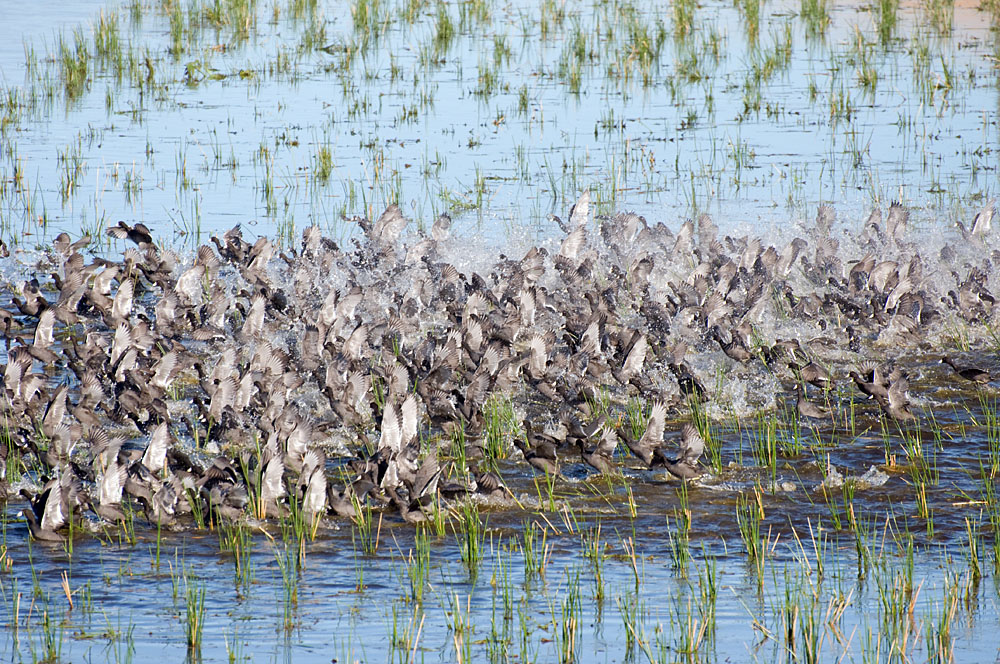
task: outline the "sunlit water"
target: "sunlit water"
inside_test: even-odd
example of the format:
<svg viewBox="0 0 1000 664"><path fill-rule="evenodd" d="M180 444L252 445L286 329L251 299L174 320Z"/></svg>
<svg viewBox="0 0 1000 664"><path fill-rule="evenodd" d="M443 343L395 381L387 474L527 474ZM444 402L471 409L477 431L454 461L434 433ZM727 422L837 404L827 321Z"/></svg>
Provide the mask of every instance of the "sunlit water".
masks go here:
<svg viewBox="0 0 1000 664"><path fill-rule="evenodd" d="M489 526L482 563L470 574L452 537L430 537L430 556L421 601L415 601L406 561L413 555L412 529L383 526L378 553L364 556L345 532L325 532L307 545L302 567L286 587L281 566L290 564L289 545L256 534L252 554L243 560L250 580L244 584L236 574L233 556L219 552L216 533L165 536L157 556L156 532L142 532L134 546L83 538L71 554L36 544L30 551L17 544L11 552L15 571L5 573L2 585L7 627L1 650L8 661L36 661L54 653L59 661L141 661L155 655L181 661L187 654L186 612L193 592L205 591L200 657L205 661L411 661L497 661L639 661L772 661L813 648L817 661L884 659L904 642L907 656L921 661L933 657L942 624L949 625L942 644L959 661L990 661L995 658L996 590L993 576L972 584L966 550L935 545L911 560L878 523L869 535L877 566L858 565L852 538L820 533L800 541L772 536L759 584L756 569L695 519L689 562L673 560L662 514L637 521L607 520L601 525L599 550L605 558L598 566L584 554L584 540L598 533L592 520L566 524L556 518L547 538L544 570L528 571L518 545L523 527L512 531L488 510ZM72 594L72 609L61 584L64 571ZM892 615L891 601L903 604L902 615ZM635 541L635 567L628 545Z"/></svg>
<svg viewBox="0 0 1000 664"><path fill-rule="evenodd" d="M347 7L259 3L245 36L230 23L217 30L194 5L115 6L124 49L136 57L119 83L112 63L91 59L85 89L68 101L60 75L58 40L78 26L91 51L99 4L78 4L46 18L32 8L5 7L1 30L0 217L4 241L28 251L2 266L9 284L25 280L41 246L59 231L101 237L104 225L123 219L146 222L167 243L186 250L239 223L249 235L291 236L312 222L338 238L355 232L341 215L375 214L394 200L424 226L446 210L462 217L447 259L465 271L492 263L498 239L512 257L557 233L547 214L564 214L581 190L590 189L601 213L632 208L671 227L700 210L712 211L721 227L781 240L809 225L818 202L836 203L842 233L857 231L871 205L899 198L912 207L921 242L936 252L954 220L967 221L997 189L995 38L988 14L956 6L950 30L936 28L925 6L900 6L896 26L883 42L876 10L851 4L832 6L825 34L813 36L798 3L764 3L756 40L748 36L745 14L726 2L697 6L691 35L681 36L670 7L637 7L637 26L664 40L645 72L628 53L638 45L625 4L494 3L478 18L472 3L364 5L382 19L356 25ZM8 503L0 594L4 627L0 655L14 661L139 661L188 657L185 626L190 593L206 590L200 656L207 661L663 661L842 660L932 659L939 650L969 662L995 660L998 615L995 537L980 509L990 478L978 465L992 453L987 416L975 390L955 388L924 350L909 359L924 416L932 411L943 438L925 443L941 476L930 492L931 519L918 517L898 430L882 432L877 408L840 388L830 398L841 410L857 409L857 423L803 429L807 452L784 454L772 477L753 461L753 444L773 421L753 419L762 398L770 408L781 385L736 377L715 417L723 468L686 494L661 476L630 468L622 478L587 480L584 464L570 465L551 505L523 463L501 467L517 498L483 505L485 559L474 574L463 564L454 521L429 541L430 561L422 602L415 602L407 570L415 531L386 515L376 554L364 554L357 529L348 522L325 521L299 561L276 525L255 533L245 583L214 530L158 534L142 522L132 544L118 531L76 538L72 551L29 543L18 500ZM828 462L849 478L876 466L888 472L883 485L855 488L853 517L840 487L822 492ZM755 568L739 531L746 500L762 502L763 565ZM526 522L546 531L544 572L525 574ZM600 525L601 581L582 540ZM677 557L686 511L690 510L690 561ZM443 12L453 24L454 38L435 47ZM171 40L170 13L183 21L180 43ZM780 409L776 425L787 437L791 415ZM321 148L330 150L329 176L322 175ZM714 566L715 600L704 596ZM916 550L911 569L906 550L912 536ZM60 585L65 570L71 603Z"/></svg>
<svg viewBox="0 0 1000 664"><path fill-rule="evenodd" d="M988 14L963 5L938 15L924 6L902 5L893 12L851 3L828 6L826 21L808 18L799 3L706 3L693 9L690 31L672 6L633 6L627 3L428 3L414 2L359 3L351 8L262 2L239 14L236 3L125 4L104 10L117 19L117 31L98 31L95 9L47 19L32 12L5 12L0 67L6 87L1 218L6 240L30 243L50 232L93 233L121 218L142 221L179 245L241 223L247 231L271 236L314 223L339 236L353 231L341 215L375 214L391 201L425 225L442 211L467 214L466 232L503 237L510 227L549 228L546 215L563 211L582 189L591 189L604 212L630 208L667 224L707 209L725 224L773 225L811 216L822 201L860 217L873 204L900 198L932 225L966 218L997 189L995 40ZM97 35L117 34L122 52L89 59L85 82L68 90L59 43L75 55L74 16L85 50L95 54Z"/></svg>

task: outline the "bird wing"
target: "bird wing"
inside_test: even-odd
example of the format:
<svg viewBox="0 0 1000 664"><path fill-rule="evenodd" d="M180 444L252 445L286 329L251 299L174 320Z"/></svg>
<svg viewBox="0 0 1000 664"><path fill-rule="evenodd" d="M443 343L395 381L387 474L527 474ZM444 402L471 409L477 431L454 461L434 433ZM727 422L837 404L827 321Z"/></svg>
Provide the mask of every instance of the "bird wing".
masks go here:
<svg viewBox="0 0 1000 664"><path fill-rule="evenodd" d="M241 330L242 335L247 338L254 338L260 335L263 329L265 310L265 299L263 295L257 294L253 298L243 326Z"/></svg>
<svg viewBox="0 0 1000 664"><path fill-rule="evenodd" d="M545 374L547 361L547 350L544 337L537 333L532 336L529 346L530 347L529 370L530 374L535 378L539 378Z"/></svg>
<svg viewBox="0 0 1000 664"><path fill-rule="evenodd" d="M122 356L132 345L132 339L131 328L127 322L123 321L117 326L114 336L110 360L110 365L115 365Z"/></svg>
<svg viewBox="0 0 1000 664"><path fill-rule="evenodd" d="M581 227L586 224L589 216L590 192L586 189L580 196L577 201L570 209L570 226Z"/></svg>
<svg viewBox="0 0 1000 664"><path fill-rule="evenodd" d="M99 494L99 503L102 505L114 505L120 503L122 498L122 493L127 474L127 466L118 464L117 460L113 460L108 466L100 481Z"/></svg>
<svg viewBox="0 0 1000 664"><path fill-rule="evenodd" d="M222 414L227 406L232 407L235 402L238 386L234 377L228 376L220 381L211 397L211 402L209 408L210 415L218 421L222 419Z"/></svg>
<svg viewBox="0 0 1000 664"><path fill-rule="evenodd" d="M374 240L379 243L388 244L393 244L408 222L408 218L404 217L399 207L395 204L390 204L375 223L373 228L372 235Z"/></svg>
<svg viewBox="0 0 1000 664"><path fill-rule="evenodd" d="M559 255L571 261L576 261L579 253L586 239L586 230L584 226L577 226L565 237L560 246Z"/></svg>
<svg viewBox="0 0 1000 664"><path fill-rule="evenodd" d="M890 407L894 409L904 408L908 405L909 401L906 395L908 388L908 382L904 377L892 382L888 390L888 399Z"/></svg>
<svg viewBox="0 0 1000 664"><path fill-rule="evenodd" d="M303 418L294 427L288 437L286 443L286 450L289 455L299 458L304 458L308 449L307 445L312 436L312 424L308 418Z"/></svg>
<svg viewBox="0 0 1000 664"><path fill-rule="evenodd" d="M266 504L277 500L285 495L285 490L282 478L284 470L284 464L280 456L274 456L267 464L263 478L260 496L262 504Z"/></svg>
<svg viewBox="0 0 1000 664"><path fill-rule="evenodd" d="M318 467L313 470L308 482L303 501L303 511L308 514L320 514L326 511L327 501L327 481L324 468Z"/></svg>
<svg viewBox="0 0 1000 664"><path fill-rule="evenodd" d="M661 401L657 401L652 405L645 432L642 437L643 444L648 444L654 447L659 446L662 442L663 438L666 414L666 409L665 404Z"/></svg>
<svg viewBox="0 0 1000 664"><path fill-rule="evenodd" d="M53 331L55 320L55 310L50 307L40 313L33 340L33 345L40 348L48 348L53 342Z"/></svg>
<svg viewBox="0 0 1000 664"><path fill-rule="evenodd" d="M401 447L408 445L417 438L419 422L419 406L416 395L411 393L403 402L400 408L400 418L399 422L401 435L400 440Z"/></svg>
<svg viewBox="0 0 1000 664"><path fill-rule="evenodd" d="M121 282L113 301L112 308L112 317L116 319L125 319L129 317L132 311L132 307L134 292L134 283L131 279L127 279Z"/></svg>
<svg viewBox="0 0 1000 664"><path fill-rule="evenodd" d="M148 445L142 456L142 463L151 473L158 473L164 468L167 449L171 441L169 431L166 422L161 422L153 431Z"/></svg>
<svg viewBox="0 0 1000 664"><path fill-rule="evenodd" d="M690 423L685 425L682 430L681 451L681 458L685 461L692 464L696 463L704 452L705 445L705 441L694 426Z"/></svg>
<svg viewBox="0 0 1000 664"><path fill-rule="evenodd" d="M602 431L602 437L594 453L609 457L613 457L618 445L619 441L617 434L611 426L605 425Z"/></svg>
<svg viewBox="0 0 1000 664"><path fill-rule="evenodd" d="M351 359L360 359L362 354L363 346L366 342L368 337L368 328L364 325L359 325L344 343L342 351L345 356Z"/></svg>
<svg viewBox="0 0 1000 664"><path fill-rule="evenodd" d="M432 452L426 455L415 475L413 486L413 498L420 498L434 494L437 490L437 486L441 471L437 458L437 454Z"/></svg>
<svg viewBox="0 0 1000 664"><path fill-rule="evenodd" d="M49 403L43 418L42 426L44 431L49 431L62 423L67 409L67 398L68 386L62 383L57 389Z"/></svg>
<svg viewBox="0 0 1000 664"><path fill-rule="evenodd" d="M177 365L178 355L176 351L170 351L163 355L153 368L153 376L151 380L151 384L162 389L166 389L169 385L172 379L172 374Z"/></svg>
<svg viewBox="0 0 1000 664"><path fill-rule="evenodd" d="M46 487L48 491L48 495L45 501L40 523L40 527L44 530L55 531L66 523L66 517L62 507L62 485L58 478L49 482Z"/></svg>
<svg viewBox="0 0 1000 664"><path fill-rule="evenodd" d="M381 434L378 449L393 452L398 452L402 446L402 435L400 415L398 411L398 407L394 404L386 404L383 410L381 426Z"/></svg>
<svg viewBox="0 0 1000 664"><path fill-rule="evenodd" d="M626 357L622 367L622 374L627 377L630 378L642 370L648 348L648 341L645 334L641 334L635 342Z"/></svg>
<svg viewBox="0 0 1000 664"><path fill-rule="evenodd" d="M991 230L991 223L995 213L995 207L996 199L991 198L977 215L974 219L971 230L972 235L983 235Z"/></svg>

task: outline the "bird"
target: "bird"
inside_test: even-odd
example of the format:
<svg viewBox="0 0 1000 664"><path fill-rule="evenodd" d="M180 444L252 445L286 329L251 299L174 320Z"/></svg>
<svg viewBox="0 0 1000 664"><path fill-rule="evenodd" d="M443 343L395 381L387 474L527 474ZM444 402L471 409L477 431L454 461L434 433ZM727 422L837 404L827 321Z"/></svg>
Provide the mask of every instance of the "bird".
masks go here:
<svg viewBox="0 0 1000 664"><path fill-rule="evenodd" d="M25 517L32 538L38 541L53 543L62 543L66 538L57 531L66 524L71 504L67 489L72 483L71 471L63 471L63 475L58 475L47 481L39 494L30 503L30 507L22 510L21 514Z"/></svg>
<svg viewBox="0 0 1000 664"><path fill-rule="evenodd" d="M617 468L614 460L614 456L618 443L618 437L610 423L606 423L600 430L601 436L596 447L591 451L587 451L585 439L581 438L577 441L582 460L602 474L610 474L615 472Z"/></svg>
<svg viewBox="0 0 1000 664"><path fill-rule="evenodd" d="M661 400L652 405L645 429L642 435L637 440L632 434L627 424L621 428L621 437L625 442L630 451L648 467L654 463L654 456L660 449L662 445L666 415L666 407Z"/></svg>
<svg viewBox="0 0 1000 664"><path fill-rule="evenodd" d="M522 423L527 440L523 440L518 436L514 436L513 442L522 454L525 460L529 465L547 475L560 475L557 448L553 441L539 432L535 432L530 422L526 418Z"/></svg>
<svg viewBox="0 0 1000 664"><path fill-rule="evenodd" d="M138 222L132 227L124 221L119 221L117 225L108 226L106 230L108 235L117 239L127 239L142 247L147 245L151 245L153 241L150 229L142 223Z"/></svg>
<svg viewBox="0 0 1000 664"><path fill-rule="evenodd" d="M671 475L685 481L695 479L703 474L702 470L698 463L705 450L705 441L693 424L688 423L682 429L680 446L677 457L670 459L664 459L663 466Z"/></svg>
<svg viewBox="0 0 1000 664"><path fill-rule="evenodd" d="M799 416L803 418L814 419L823 419L829 417L829 412L823 408L808 400L805 389L801 383L797 383L796 409Z"/></svg>
<svg viewBox="0 0 1000 664"><path fill-rule="evenodd" d="M991 374L988 370L974 366L965 366L959 365L951 356L941 356L940 363L946 364L952 368L957 375L968 381L980 384L986 384L992 382L993 379Z"/></svg>
<svg viewBox="0 0 1000 664"><path fill-rule="evenodd" d="M877 365L869 365L866 370L867 378L859 374L857 370L850 370L849 375L855 384L860 391L869 398L880 398L884 400L888 399L888 393L889 381L884 378L881 371Z"/></svg>
<svg viewBox="0 0 1000 664"><path fill-rule="evenodd" d="M811 361L801 365L794 361L789 360L788 364L789 368L795 373L799 380L824 390L828 390L832 385L832 380L828 371L824 368L815 362Z"/></svg>
<svg viewBox="0 0 1000 664"><path fill-rule="evenodd" d="M741 342L738 335L732 334L730 340L727 341L722 335L721 329L718 325L714 325L710 331L710 335L719 345L721 349L727 356L736 361L742 363L746 362L752 358L753 354Z"/></svg>
<svg viewBox="0 0 1000 664"><path fill-rule="evenodd" d="M914 421L918 419L909 409L909 400L907 395L908 385L908 380L900 375L896 378L892 380L887 392L886 398L876 397L877 401L885 413L894 420L898 422Z"/></svg>

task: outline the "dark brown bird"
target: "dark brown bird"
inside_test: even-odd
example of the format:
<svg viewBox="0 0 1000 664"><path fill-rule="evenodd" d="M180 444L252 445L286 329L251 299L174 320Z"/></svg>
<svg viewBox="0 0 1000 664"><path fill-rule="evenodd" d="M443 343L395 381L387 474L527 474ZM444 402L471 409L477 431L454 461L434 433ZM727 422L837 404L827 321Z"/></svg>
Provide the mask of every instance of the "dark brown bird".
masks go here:
<svg viewBox="0 0 1000 664"><path fill-rule="evenodd" d="M883 410L893 419L899 422L914 421L918 419L909 409L909 400L907 396L908 382L904 377L900 376L893 380L887 392L887 398L884 399L876 397Z"/></svg>
<svg viewBox="0 0 1000 664"><path fill-rule="evenodd" d="M879 371L875 368L874 372L870 372L871 380L867 379L861 375L855 370L851 370L849 374L855 384L861 392L870 398L880 398L886 400L888 399L888 381L883 381Z"/></svg>
<svg viewBox="0 0 1000 664"><path fill-rule="evenodd" d="M956 374L966 380L980 384L987 384L993 380L991 373L984 369L973 366L963 366L956 363L954 359L948 356L943 356L939 362L946 364L952 368Z"/></svg>
<svg viewBox="0 0 1000 664"><path fill-rule="evenodd" d="M793 361L789 361L788 365L800 380L807 383L824 390L830 389L832 382L829 372L824 368L815 362L810 361L802 366Z"/></svg>
<svg viewBox="0 0 1000 664"><path fill-rule="evenodd" d="M117 239L127 239L142 247L153 243L151 232L148 227L141 223L137 223L133 226L129 226L125 221L119 221L117 225L107 227L107 234Z"/></svg>
<svg viewBox="0 0 1000 664"><path fill-rule="evenodd" d="M515 446L520 450L526 462L534 468L548 475L560 475L557 450L555 441L540 433L536 433L528 420L524 420L523 424L526 433L527 443L515 435L514 440Z"/></svg>
<svg viewBox="0 0 1000 664"><path fill-rule="evenodd" d="M592 451L587 451L584 439L579 439L578 444L582 459L601 474L610 474L616 471L617 467L613 457L618 444L618 437L614 430L608 423L601 430L601 438L596 448Z"/></svg>
<svg viewBox="0 0 1000 664"><path fill-rule="evenodd" d="M652 467L654 460L654 456L660 449L662 445L666 414L666 408L663 402L655 402L651 408L644 433L637 440L632 434L628 424L621 429L621 435L630 451L648 467Z"/></svg>
<svg viewBox="0 0 1000 664"><path fill-rule="evenodd" d="M712 327L710 335L719 345L721 349L728 357L742 363L748 361L753 357L752 353L739 341L738 335L733 334L728 342L723 336L720 327L716 325Z"/></svg>
<svg viewBox="0 0 1000 664"><path fill-rule="evenodd" d="M796 408L799 416L804 418L815 419L823 419L829 417L829 412L825 409L808 400L805 389L800 382L797 386Z"/></svg>
<svg viewBox="0 0 1000 664"><path fill-rule="evenodd" d="M670 474L685 481L699 477L703 473L698 462L705 450L705 442L695 426L689 423L683 427L681 437L681 444L678 456L672 460L667 460L663 465Z"/></svg>

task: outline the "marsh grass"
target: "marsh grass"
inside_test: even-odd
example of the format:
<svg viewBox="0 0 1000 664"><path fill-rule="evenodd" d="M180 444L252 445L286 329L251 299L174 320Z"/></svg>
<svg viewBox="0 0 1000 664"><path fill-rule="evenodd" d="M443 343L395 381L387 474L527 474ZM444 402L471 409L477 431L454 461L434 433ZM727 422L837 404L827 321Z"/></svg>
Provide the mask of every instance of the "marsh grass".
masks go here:
<svg viewBox="0 0 1000 664"><path fill-rule="evenodd" d="M196 655L201 651L205 620L205 601L207 590L206 586L202 583L188 570L184 573L185 595L185 636L188 650Z"/></svg>
<svg viewBox="0 0 1000 664"><path fill-rule="evenodd" d="M221 551L228 553L232 556L234 569L234 580L238 593L243 596L248 595L255 578L255 573L253 563L253 551L254 545L252 533L248 527L242 524L233 524L231 525L221 525L218 530Z"/></svg>
<svg viewBox="0 0 1000 664"><path fill-rule="evenodd" d="M521 425L514 411L513 402L509 396L497 393L491 395L484 406L483 414L485 421L483 427L484 451L487 461L494 461L507 458L510 454L512 449L511 437L521 435Z"/></svg>
<svg viewBox="0 0 1000 664"><path fill-rule="evenodd" d="M281 602L282 612L280 625L285 632L291 632L296 626L299 601L299 588L301 560L299 556L299 547L290 545L286 542L279 548L278 543L274 543L274 554L281 579Z"/></svg>
<svg viewBox="0 0 1000 664"><path fill-rule="evenodd" d="M471 595L467 596L464 606L457 592L450 599L450 607L446 612L449 628L452 633L452 641L455 651L455 656L458 664L464 664L472 661L472 650L474 630L474 625L472 624Z"/></svg>
<svg viewBox="0 0 1000 664"><path fill-rule="evenodd" d="M755 416L756 428L748 433L750 439L752 456L755 464L765 469L773 481L776 477L780 431L780 420L775 412L769 413L760 413Z"/></svg>
<svg viewBox="0 0 1000 664"><path fill-rule="evenodd" d="M328 183L334 167L333 163L332 150L328 144L324 144L319 147L314 157L313 170L314 177L319 183L324 184Z"/></svg>
<svg viewBox="0 0 1000 664"><path fill-rule="evenodd" d="M360 500L356 494L352 494L351 498L357 518L355 519L352 531L352 539L356 549L359 544L363 555L374 555L378 552L382 520L382 515L379 511L378 522L375 521L373 508Z"/></svg>
<svg viewBox="0 0 1000 664"><path fill-rule="evenodd" d="M71 44L63 35L59 39L59 54L58 59L63 89L68 102L73 102L80 98L90 85L90 54L89 45L82 30L77 29L73 34L73 40Z"/></svg>
<svg viewBox="0 0 1000 664"><path fill-rule="evenodd" d="M942 37L951 33L954 14L955 5L954 0L924 0L922 4L931 25Z"/></svg>
<svg viewBox="0 0 1000 664"><path fill-rule="evenodd" d="M548 511L553 512L557 510L556 477L554 474L541 474L543 475L537 476L533 480L539 504L544 506Z"/></svg>
<svg viewBox="0 0 1000 664"><path fill-rule="evenodd" d="M877 30L880 44L884 47L888 46L893 38L896 29L897 19L897 13L899 6L899 0L876 0L874 4L875 10Z"/></svg>
<svg viewBox="0 0 1000 664"><path fill-rule="evenodd" d="M755 575L758 584L762 582L766 552L766 546L761 530L764 514L760 491L756 490L752 498L741 494L737 500L737 523L744 546L748 562Z"/></svg>
<svg viewBox="0 0 1000 664"><path fill-rule="evenodd" d="M484 556L484 548L486 533L486 525L482 520L478 509L474 503L467 501L460 508L457 521L454 525L455 535L458 540L461 554L461 559L470 577L474 579L478 576L480 566Z"/></svg>
<svg viewBox="0 0 1000 664"><path fill-rule="evenodd" d="M468 472L467 453L467 444L464 423L460 423L451 432L449 436L449 444L446 450L450 463L447 468L447 476L452 478L466 476Z"/></svg>
<svg viewBox="0 0 1000 664"><path fill-rule="evenodd" d="M553 610L554 632L557 660L562 664L568 664L577 661L579 645L578 632L581 626L582 618L582 597L580 589L580 571L567 569L565 589L560 594L562 598L557 610Z"/></svg>
<svg viewBox="0 0 1000 664"><path fill-rule="evenodd" d="M806 27L805 31L808 38L822 38L825 34L827 28L831 21L827 4L827 0L801 0L800 7L800 17L804 22Z"/></svg>
<svg viewBox="0 0 1000 664"><path fill-rule="evenodd" d="M538 525L537 521L529 520L523 522L521 549L523 557L525 584L530 583L533 579L544 576L552 553L551 546L548 542L548 528Z"/></svg>
<svg viewBox="0 0 1000 664"><path fill-rule="evenodd" d="M692 513L688 504L688 487L686 482L680 484L678 491L679 507L673 511L673 528L671 528L671 518L666 516L667 544L673 569L683 576L687 573L688 564L691 560L690 545L690 540Z"/></svg>
<svg viewBox="0 0 1000 664"><path fill-rule="evenodd" d="M414 541L413 546L408 552L404 561L410 590L409 597L411 601L419 604L423 602L424 592L429 581L430 563L430 549L429 538L426 528L418 526L414 532Z"/></svg>
<svg viewBox="0 0 1000 664"><path fill-rule="evenodd" d="M623 425L629 427L629 432L633 438L638 440L645 432L650 408L643 400L636 398L632 398L627 402L625 413L626 417Z"/></svg>

